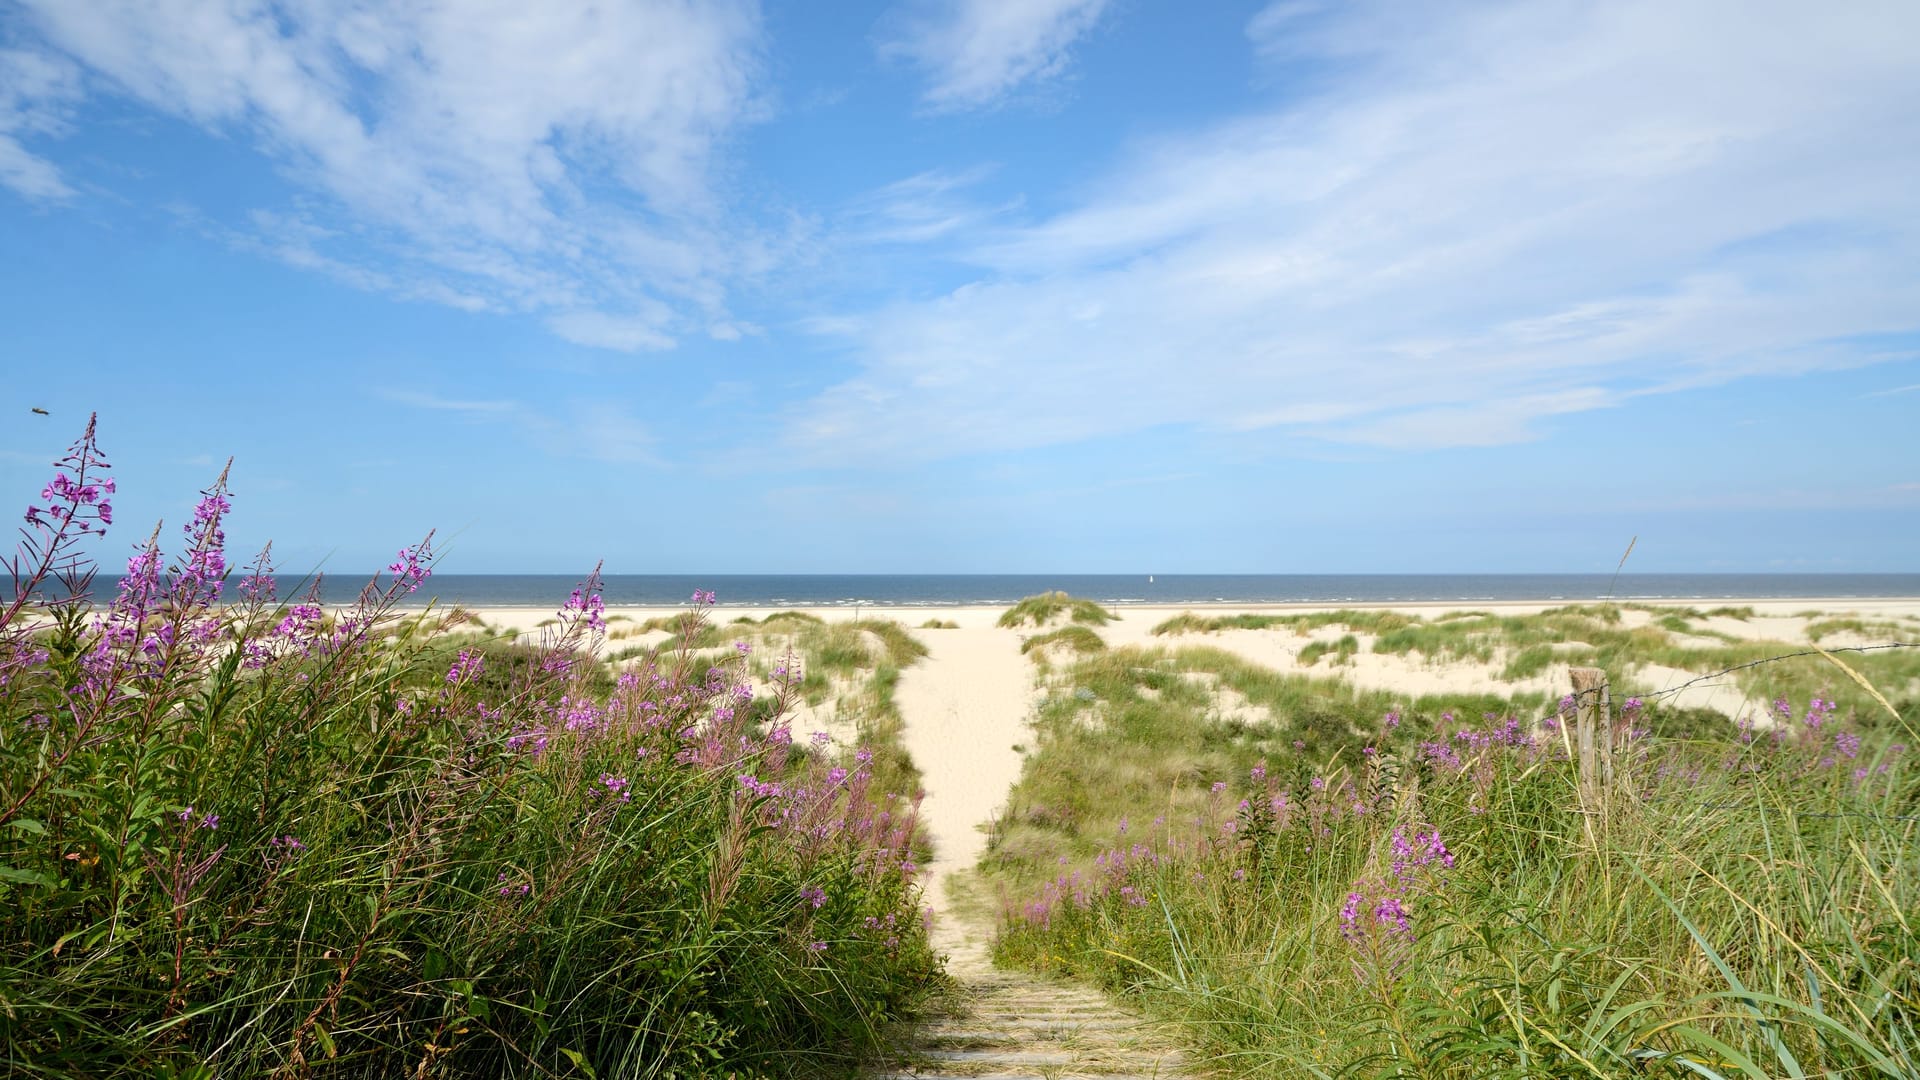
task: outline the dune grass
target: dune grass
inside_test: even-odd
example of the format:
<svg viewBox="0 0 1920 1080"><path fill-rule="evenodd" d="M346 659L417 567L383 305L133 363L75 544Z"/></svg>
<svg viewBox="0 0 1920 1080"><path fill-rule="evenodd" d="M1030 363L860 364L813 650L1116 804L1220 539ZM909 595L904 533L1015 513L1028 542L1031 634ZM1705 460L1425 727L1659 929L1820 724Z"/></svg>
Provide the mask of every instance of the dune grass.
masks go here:
<svg viewBox="0 0 1920 1080"><path fill-rule="evenodd" d="M1311 643L1299 652L1297 662L1303 667L1313 667L1324 656L1332 656L1332 664L1337 665L1348 661L1359 652L1359 641L1354 634L1346 634L1333 641L1318 641Z"/></svg>
<svg viewBox="0 0 1920 1080"><path fill-rule="evenodd" d="M1526 616L1460 611L1431 618L1381 611L1335 611L1205 617L1186 612L1157 624L1153 633L1164 636L1285 627L1302 634L1333 626L1372 636L1371 653L1494 665L1501 678L1511 681L1539 675L1556 662L1603 668L1624 688L1632 671L1650 664L1703 674L1741 667L1726 679L1755 701L1805 700L1831 691L1847 709L1869 716L1876 707L1872 697L1849 679L1836 679L1832 665L1816 655L1778 664L1766 660L1806 648L1787 641L1745 640L1699 624L1711 618L1751 619L1752 607L1689 608L1639 604L1564 605ZM1897 702L1920 702L1920 650L1894 650L1856 654L1850 662ZM1822 617L1804 612L1811 640L1842 632L1879 643L1920 639L1920 629L1897 621ZM1325 655L1353 655L1364 645L1358 639L1349 647L1344 637L1332 643L1312 643L1302 650L1301 663L1309 665ZM1626 612L1640 612L1654 617L1643 625L1627 626Z"/></svg>
<svg viewBox="0 0 1920 1080"><path fill-rule="evenodd" d="M1029 625L1045 629L1055 618L1066 615L1071 623L1099 627L1118 618L1114 613L1091 600L1073 597L1062 591L1051 591L1022 599L1001 615L996 625L1005 628L1017 628Z"/></svg>
<svg viewBox="0 0 1920 1080"><path fill-rule="evenodd" d="M1084 625L1069 625L1027 638L1022 643L1021 650L1023 654L1030 654L1038 650L1061 648L1076 654L1100 652L1106 648L1106 644L1096 631Z"/></svg>
<svg viewBox="0 0 1920 1080"><path fill-rule="evenodd" d="M1915 1075L1920 1068L1920 945L1910 913L1920 909L1920 774L1909 761L1914 717L1850 715L1824 694L1769 733L1626 704L1617 782L1605 801L1583 809L1563 727L1550 703L1418 702L1400 706L1336 683L1252 669L1212 650L1114 650L1065 671L1040 711L1022 780L982 868L1004 897L1001 963L1093 981L1178 1022L1211 1067L1228 1076L1511 1077ZM1264 709L1265 717L1221 716L1226 690Z"/></svg>
<svg viewBox="0 0 1920 1080"><path fill-rule="evenodd" d="M345 612L274 598L264 552L225 607L224 485L207 490L176 560L144 547L111 601L87 602L88 570L75 543L106 521L91 428L59 472L57 513L32 516L0 617L0 1056L7 1074L40 1077L390 1076L471 1077L782 1075L849 1070L940 981L918 908L913 793L884 788L866 749L836 758L794 741L781 720L794 692L782 685L763 706L741 653L719 662L694 650L705 615L690 614L679 647L614 674L594 654L605 625L594 577L575 593L539 643L521 646L394 610L432 571L427 544L413 546Z"/></svg>
<svg viewBox="0 0 1920 1080"><path fill-rule="evenodd" d="M1357 774L1366 767L1365 747L1373 742L1383 715L1395 712L1397 728L1408 738L1436 738L1459 720L1518 708L1546 714L1555 706L1544 694L1509 698L1469 695L1406 699L1300 673L1276 672L1218 648L1189 646L1177 649L1120 647L1086 655L1050 675L1048 689L1036 710L1028 758L981 866L1004 888L1015 889L1052 876L1059 858L1090 859L1124 821L1185 820L1208 802L1210 780L1241 773L1264 759L1293 772L1304 786L1310 768ZM1714 720L1688 711L1661 720L1697 724Z"/></svg>
<svg viewBox="0 0 1920 1080"><path fill-rule="evenodd" d="M1337 609L1330 610L1280 614L1243 613L1217 616L1202 616L1186 612L1163 621L1153 628L1152 633L1161 636L1186 633L1209 633L1232 629L1267 629L1276 627L1289 628L1302 635L1325 626L1338 626L1369 633L1383 633L1412 625L1420 621L1418 616L1411 616L1389 611Z"/></svg>

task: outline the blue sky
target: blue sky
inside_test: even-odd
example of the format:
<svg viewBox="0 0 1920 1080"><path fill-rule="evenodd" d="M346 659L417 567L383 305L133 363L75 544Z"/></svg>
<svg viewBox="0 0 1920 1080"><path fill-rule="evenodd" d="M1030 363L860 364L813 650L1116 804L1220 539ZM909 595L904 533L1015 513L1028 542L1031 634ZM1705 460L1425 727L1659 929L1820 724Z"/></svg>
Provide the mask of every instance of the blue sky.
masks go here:
<svg viewBox="0 0 1920 1080"><path fill-rule="evenodd" d="M123 481L109 562L162 518L175 523L231 454L236 546L272 539L286 569L364 570L436 527L450 572L575 571L604 558L610 572L1388 572L1609 570L1635 535L1634 570L1914 570L1920 558L1920 6L1891 2L1155 3L1148 0L904 0L877 4L0 0L0 480L24 505L91 410Z"/></svg>

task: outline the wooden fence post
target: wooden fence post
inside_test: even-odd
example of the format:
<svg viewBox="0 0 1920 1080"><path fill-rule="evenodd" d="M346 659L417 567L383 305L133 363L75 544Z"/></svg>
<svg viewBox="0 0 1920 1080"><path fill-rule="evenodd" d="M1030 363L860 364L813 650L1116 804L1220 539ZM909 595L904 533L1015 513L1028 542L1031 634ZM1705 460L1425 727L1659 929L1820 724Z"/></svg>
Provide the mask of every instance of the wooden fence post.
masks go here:
<svg viewBox="0 0 1920 1080"><path fill-rule="evenodd" d="M1583 804L1589 809L1601 804L1612 783L1612 759L1613 741L1611 729L1609 688L1605 671L1595 668L1572 668L1570 672L1576 704L1576 735L1579 757L1579 781Z"/></svg>

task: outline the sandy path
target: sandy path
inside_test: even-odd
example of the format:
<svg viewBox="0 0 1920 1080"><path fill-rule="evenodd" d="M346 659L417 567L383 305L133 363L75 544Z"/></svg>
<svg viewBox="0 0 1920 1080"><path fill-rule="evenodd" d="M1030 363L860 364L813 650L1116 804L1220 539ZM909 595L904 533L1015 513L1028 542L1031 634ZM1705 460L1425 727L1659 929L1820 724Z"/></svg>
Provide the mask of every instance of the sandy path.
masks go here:
<svg viewBox="0 0 1920 1080"><path fill-rule="evenodd" d="M926 796L921 807L921 820L935 846L935 857L926 869L927 900L936 910L936 946L954 957L984 963L983 943L963 933L957 919L937 917L948 911L947 878L972 866L986 847L985 825L1000 808L1021 772L1022 756L1014 747L1027 741L1034 679L1029 661L1020 651L1020 634L992 626L998 611L965 611L959 629L918 631L918 637L928 645L930 655L903 671L895 694L904 722L903 742L922 774Z"/></svg>

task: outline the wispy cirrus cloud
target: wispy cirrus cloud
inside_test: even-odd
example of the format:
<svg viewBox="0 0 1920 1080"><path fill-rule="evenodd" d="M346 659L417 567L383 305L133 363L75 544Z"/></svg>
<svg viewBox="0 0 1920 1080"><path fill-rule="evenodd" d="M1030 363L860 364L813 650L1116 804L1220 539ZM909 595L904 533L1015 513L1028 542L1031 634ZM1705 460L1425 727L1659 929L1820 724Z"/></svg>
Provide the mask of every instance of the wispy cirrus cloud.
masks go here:
<svg viewBox="0 0 1920 1080"><path fill-rule="evenodd" d="M1488 444L1532 439L1555 416L1619 404L1647 394L1887 360L1886 337L1920 330L1920 197L1909 180L1920 168L1907 102L1920 99L1920 10L1894 2L1815 11L1799 4L1675 5L1644 1L1601 4L1287 4L1249 28L1266 63L1299 66L1303 87L1279 106L1139 143L1067 209L1023 223L939 234L940 251L975 266L975 279L948 294L815 320L814 327L840 337L862 370L792 413L788 442L826 460L853 453L934 457L1037 446L1180 424L1404 447Z"/></svg>
<svg viewBox="0 0 1920 1080"><path fill-rule="evenodd" d="M1108 0L936 0L897 12L895 30L881 42L881 55L904 58L924 70L929 81L922 100L935 111L956 111L994 106L1023 87L1058 76L1069 66L1073 46L1095 27L1108 5Z"/></svg>
<svg viewBox="0 0 1920 1080"><path fill-rule="evenodd" d="M472 0L435 6L353 0L210 5L190 0L116 0L84 4L22 0L38 39L0 93L0 180L57 195L60 178L36 158L21 159L9 125L51 133L44 103L74 96L74 79L57 73L84 65L92 93L119 95L212 132L253 142L306 197L228 223L246 246L364 288L465 308L530 312L590 326L573 338L615 349L657 348L724 315L728 282L750 273L784 237L735 214L713 190L713 161L729 134L759 115L762 33L756 6L745 0L696 5L650 2L604 5L575 0L530 5ZM595 318L624 331L590 330ZM23 91L21 71L41 73Z"/></svg>
<svg viewBox="0 0 1920 1080"><path fill-rule="evenodd" d="M434 411L459 413L477 416L501 416L519 411L520 403L510 400L486 399L455 399L429 393L392 389L378 391L378 396L402 405Z"/></svg>
<svg viewBox="0 0 1920 1080"><path fill-rule="evenodd" d="M474 421L503 427L518 433L524 440L559 458L580 458L616 464L664 465L657 449L659 440L649 425L634 416L623 404L605 401L573 400L540 407L520 400L485 398L452 398L431 393L396 389L379 389L374 395L384 400L419 410L460 415Z"/></svg>
<svg viewBox="0 0 1920 1080"><path fill-rule="evenodd" d="M991 167L977 166L961 170L930 170L884 185L854 201L844 215L840 226L852 242L864 244L924 244L983 229L998 215L1014 209L1014 205L987 206L971 196L970 190L993 172Z"/></svg>

